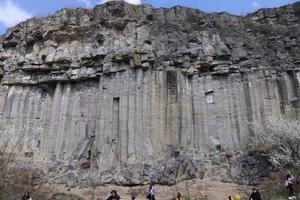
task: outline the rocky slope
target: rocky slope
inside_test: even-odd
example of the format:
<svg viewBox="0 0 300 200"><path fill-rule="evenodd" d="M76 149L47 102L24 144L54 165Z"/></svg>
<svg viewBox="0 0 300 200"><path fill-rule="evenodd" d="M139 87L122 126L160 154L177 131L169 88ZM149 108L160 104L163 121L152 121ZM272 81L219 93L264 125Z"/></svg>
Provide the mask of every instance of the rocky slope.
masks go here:
<svg viewBox="0 0 300 200"><path fill-rule="evenodd" d="M249 126L250 123L264 124L264 117L270 113L281 112L292 118L299 118L300 45L300 3L273 9L264 9L243 17L230 15L226 13L205 13L198 10L178 6L168 9L162 8L156 9L148 5L135 6L121 2L109 2L92 9L63 9L48 17L31 19L8 30L0 39L0 105L1 141L14 140L21 137L17 150L28 159L49 164L48 181L74 186L79 185L83 186L100 185L107 183L126 185L136 185L151 182L166 184L174 184L183 180L196 178L251 183L259 177L268 175L264 163L258 162L256 153L246 150L255 134Z"/></svg>

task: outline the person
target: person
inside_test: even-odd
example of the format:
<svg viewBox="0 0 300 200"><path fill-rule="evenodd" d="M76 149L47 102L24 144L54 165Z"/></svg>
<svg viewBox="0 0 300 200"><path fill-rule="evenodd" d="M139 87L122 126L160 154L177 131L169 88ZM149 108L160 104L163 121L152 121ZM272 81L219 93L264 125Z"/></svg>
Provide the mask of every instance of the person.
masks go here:
<svg viewBox="0 0 300 200"><path fill-rule="evenodd" d="M230 196L229 195L228 200L232 200L232 197Z"/></svg>
<svg viewBox="0 0 300 200"><path fill-rule="evenodd" d="M131 195L132 200L135 200L136 199L136 195L134 194Z"/></svg>
<svg viewBox="0 0 300 200"><path fill-rule="evenodd" d="M254 189L253 187L252 192L250 196L249 200L262 200L259 190L255 188Z"/></svg>
<svg viewBox="0 0 300 200"><path fill-rule="evenodd" d="M240 195L235 195L234 198L234 200L241 200L241 199Z"/></svg>
<svg viewBox="0 0 300 200"><path fill-rule="evenodd" d="M176 196L176 200L183 200L183 197L181 193L179 191Z"/></svg>
<svg viewBox="0 0 300 200"><path fill-rule="evenodd" d="M27 192L23 195L22 200L32 200L30 194Z"/></svg>
<svg viewBox="0 0 300 200"><path fill-rule="evenodd" d="M111 193L110 197L106 200L121 200L120 196L118 195L116 190L112 190Z"/></svg>
<svg viewBox="0 0 300 200"><path fill-rule="evenodd" d="M286 177L285 184L286 187L289 191L289 199L297 198L294 196L293 183L294 185L294 177L291 175L289 173Z"/></svg>
<svg viewBox="0 0 300 200"><path fill-rule="evenodd" d="M155 193L154 189L153 184L150 184L147 196L147 199L151 200L155 200Z"/></svg>

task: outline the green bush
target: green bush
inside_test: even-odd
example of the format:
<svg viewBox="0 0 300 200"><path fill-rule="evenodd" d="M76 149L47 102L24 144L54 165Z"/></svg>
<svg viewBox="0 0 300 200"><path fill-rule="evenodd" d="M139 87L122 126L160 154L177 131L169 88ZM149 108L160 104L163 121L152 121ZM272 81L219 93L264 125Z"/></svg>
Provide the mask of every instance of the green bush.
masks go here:
<svg viewBox="0 0 300 200"><path fill-rule="evenodd" d="M192 197L188 194L189 195L184 195L184 200L208 200L208 197L206 195L202 196L202 195L198 197Z"/></svg>

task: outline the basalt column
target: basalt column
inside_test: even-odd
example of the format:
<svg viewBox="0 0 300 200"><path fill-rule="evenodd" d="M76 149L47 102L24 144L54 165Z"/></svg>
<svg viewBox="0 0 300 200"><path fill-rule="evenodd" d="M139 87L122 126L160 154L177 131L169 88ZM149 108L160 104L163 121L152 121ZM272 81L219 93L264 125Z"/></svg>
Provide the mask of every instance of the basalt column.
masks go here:
<svg viewBox="0 0 300 200"><path fill-rule="evenodd" d="M176 6L172 8L154 8L150 5L132 5L122 1L114 1L99 5L92 9L63 9L48 17L30 19L10 29L0 37L0 146L9 143L22 158L45 165L54 170L49 177L49 183L58 183L69 184L69 180L76 180L74 185L88 186L95 184L139 185L148 183L173 184L189 179L202 178L231 181L243 180L246 171L261 177L260 170L256 165L248 170L241 163L256 135L253 124L263 127L267 116L271 114L283 114L292 119L299 119L300 49L299 3L272 9L262 9L245 16L234 16L227 13L206 13L198 10Z"/></svg>

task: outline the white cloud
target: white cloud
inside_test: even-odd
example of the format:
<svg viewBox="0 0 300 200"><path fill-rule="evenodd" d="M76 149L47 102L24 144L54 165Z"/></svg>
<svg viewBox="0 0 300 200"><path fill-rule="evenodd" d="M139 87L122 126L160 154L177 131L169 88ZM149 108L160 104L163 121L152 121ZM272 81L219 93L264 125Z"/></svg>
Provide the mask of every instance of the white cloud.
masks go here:
<svg viewBox="0 0 300 200"><path fill-rule="evenodd" d="M12 0L4 0L2 1L0 0L0 22L2 22L5 26L10 27L15 25L20 22L32 17L31 15L17 5L12 2Z"/></svg>
<svg viewBox="0 0 300 200"><path fill-rule="evenodd" d="M87 7L91 7L92 5L92 4L91 0L76 0L81 3L82 3Z"/></svg>
<svg viewBox="0 0 300 200"><path fill-rule="evenodd" d="M261 8L261 5L256 1L252 3L252 7L256 9L259 8Z"/></svg>
<svg viewBox="0 0 300 200"><path fill-rule="evenodd" d="M123 0L126 2L132 4L141 4L141 0ZM112 1L110 0L102 0L101 3L105 3L109 1Z"/></svg>

